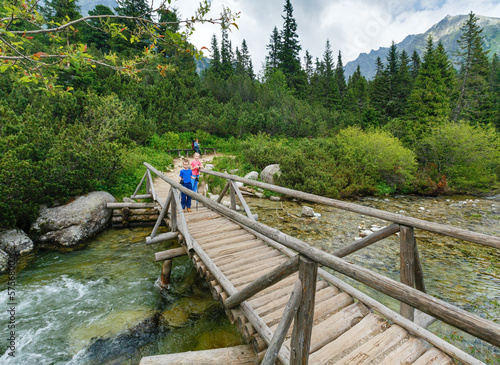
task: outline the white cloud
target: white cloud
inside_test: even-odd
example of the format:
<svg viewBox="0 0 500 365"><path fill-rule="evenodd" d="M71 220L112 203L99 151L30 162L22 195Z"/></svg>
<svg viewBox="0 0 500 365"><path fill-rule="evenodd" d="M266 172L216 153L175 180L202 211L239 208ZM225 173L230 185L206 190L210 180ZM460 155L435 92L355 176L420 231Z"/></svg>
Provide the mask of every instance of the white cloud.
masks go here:
<svg viewBox="0 0 500 365"><path fill-rule="evenodd" d="M479 0L475 1L455 0L409 0L405 1L385 0L292 0L294 14L298 27L297 31L302 49L302 57L307 49L314 58L322 58L326 41L328 38L335 56L341 50L344 64L356 58L359 53L390 46L392 41L401 42L407 35L422 33L448 15L468 14L471 10L478 15L500 17L500 2L496 0ZM240 30L233 29L230 35L233 47L240 47L242 40L246 40L254 64L255 72L259 71L267 53L266 47L274 27L281 29L283 25L282 17L285 0L213 0L210 16L217 17L224 5L236 12L241 11L240 17L236 22ZM199 25L191 40L199 49L203 46L209 48L212 35L215 33L220 43L220 28L213 25ZM172 2L172 6L179 8L184 17L192 15L198 3L192 0Z"/></svg>

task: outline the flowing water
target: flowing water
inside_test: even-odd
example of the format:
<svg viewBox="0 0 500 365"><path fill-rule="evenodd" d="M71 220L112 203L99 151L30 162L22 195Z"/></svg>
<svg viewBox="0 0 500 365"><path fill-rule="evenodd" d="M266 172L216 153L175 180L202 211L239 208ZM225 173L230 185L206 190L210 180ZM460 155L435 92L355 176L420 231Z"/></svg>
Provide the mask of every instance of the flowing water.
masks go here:
<svg viewBox="0 0 500 365"><path fill-rule="evenodd" d="M485 318L500 323L500 250L469 243L416 229L415 233L424 273L424 280L429 294ZM374 218L344 211L332 207L305 202L273 202L268 200L250 199L249 205L253 213L257 213L261 222L307 242L330 253L356 240L362 230L368 229L373 225L382 227L391 223ZM495 236L499 236L500 220L500 195L489 199L462 196L431 198L408 196L399 196L384 198L365 198L352 202L375 208ZM399 237L393 236L345 257L348 261L399 281ZM500 364L500 349L487 344L437 320L429 330L485 362L491 364ZM358 289L370 295L395 311L399 311L399 302L338 273L337 275ZM300 217L302 205L310 206L322 216L317 219L305 219Z"/></svg>
<svg viewBox="0 0 500 365"><path fill-rule="evenodd" d="M172 274L173 289L163 297L155 286L162 264L154 262L154 253L169 248L168 244L145 245L145 237L151 233L151 228L106 231L95 238L82 250L70 252L40 251L20 259L15 280L14 323L8 310L11 306L7 275L0 276L0 364L137 364L142 356L240 345L243 339L226 318L218 302L213 301L209 292L187 257L175 259ZM428 293L493 321L500 322L500 252L496 250L416 230L416 234ZM260 221L329 252L354 241L363 227L368 228L373 224L384 226L386 222L320 205L296 202L272 202L266 199L249 199L249 205ZM500 213L500 199L478 199L470 197L430 198L400 196L387 198L365 198L355 203L498 236ZM348 256L348 260L399 281L399 238L394 236ZM429 329L487 363L499 364L500 350L437 321ZM395 310L400 307L397 302L347 278L348 282ZM309 205L322 216L318 219L301 219L301 205ZM10 356L9 338L11 330L15 331L15 357ZM16 327L8 329L10 322Z"/></svg>
<svg viewBox="0 0 500 365"><path fill-rule="evenodd" d="M1 364L138 364L142 356L239 345L243 340L234 326L229 323L219 303L213 300L203 281L199 279L193 266L187 257L174 259L171 280L174 288L164 297L154 285L161 271L161 263L154 262L154 253L169 248L167 244L145 245L145 237L151 233L151 228L137 229L109 230L95 237L85 249L71 252L57 252L43 251L24 258L19 263L15 280L14 321L6 310L12 307L8 291L7 275L0 276L0 336ZM9 348L10 330L15 332L15 351ZM10 322L16 326L8 328Z"/></svg>

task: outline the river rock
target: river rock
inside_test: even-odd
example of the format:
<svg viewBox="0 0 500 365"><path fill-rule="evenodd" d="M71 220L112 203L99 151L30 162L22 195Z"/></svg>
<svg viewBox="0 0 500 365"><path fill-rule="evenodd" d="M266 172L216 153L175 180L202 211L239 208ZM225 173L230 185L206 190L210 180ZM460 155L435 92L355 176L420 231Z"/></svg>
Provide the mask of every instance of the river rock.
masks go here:
<svg viewBox="0 0 500 365"><path fill-rule="evenodd" d="M264 196L264 194L259 192L257 192L256 191L255 196L259 198L263 198Z"/></svg>
<svg viewBox="0 0 500 365"><path fill-rule="evenodd" d="M261 172L260 176L262 181L266 183L273 184L274 184L274 177L275 175L279 176L281 174L280 165L278 164L273 164L265 167Z"/></svg>
<svg viewBox="0 0 500 365"><path fill-rule="evenodd" d="M34 246L33 242L27 234L23 231L17 228L13 229L0 232L0 247L4 252L20 254L24 254L32 251Z"/></svg>
<svg viewBox="0 0 500 365"><path fill-rule="evenodd" d="M313 217L315 216L315 212L314 212L313 208L307 206L303 206L302 208L301 215L303 217Z"/></svg>
<svg viewBox="0 0 500 365"><path fill-rule="evenodd" d="M271 196L269 199L272 201L281 201L281 198L277 196Z"/></svg>
<svg viewBox="0 0 500 365"><path fill-rule="evenodd" d="M31 228L30 235L35 241L43 245L52 246L72 247L95 235L104 229L109 223L112 214L112 210L106 208L107 203L116 201L112 195L106 192L101 191L90 193L86 195L78 197L74 200L66 205L49 208L43 206L37 219Z"/></svg>
<svg viewBox="0 0 500 365"><path fill-rule="evenodd" d="M244 178L251 180L258 180L259 176L259 173L255 171L253 171L244 176Z"/></svg>

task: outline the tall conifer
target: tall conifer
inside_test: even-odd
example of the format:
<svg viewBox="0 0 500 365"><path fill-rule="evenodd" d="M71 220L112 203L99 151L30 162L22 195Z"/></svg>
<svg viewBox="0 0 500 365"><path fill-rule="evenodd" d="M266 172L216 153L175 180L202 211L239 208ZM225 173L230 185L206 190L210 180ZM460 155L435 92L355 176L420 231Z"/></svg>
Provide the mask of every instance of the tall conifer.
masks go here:
<svg viewBox="0 0 500 365"><path fill-rule="evenodd" d="M482 30L477 23L478 19L472 11L468 19L461 28L461 34L458 40L459 49L457 56L459 61L460 69L458 79L458 100L453 115L454 120L464 119L484 123L490 121L491 103L489 86L488 81L488 59L487 54L484 50L484 37L482 34Z"/></svg>

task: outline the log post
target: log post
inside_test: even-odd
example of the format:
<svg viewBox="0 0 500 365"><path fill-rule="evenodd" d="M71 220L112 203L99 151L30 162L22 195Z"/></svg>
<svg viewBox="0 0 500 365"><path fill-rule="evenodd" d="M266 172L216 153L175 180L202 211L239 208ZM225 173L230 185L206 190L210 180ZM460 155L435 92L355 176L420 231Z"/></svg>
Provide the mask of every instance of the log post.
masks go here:
<svg viewBox="0 0 500 365"><path fill-rule="evenodd" d="M176 199L171 198L170 219L170 230L172 231L176 231L178 230L177 223L177 210ZM178 194L177 190L173 188L171 189L172 193L173 194Z"/></svg>
<svg viewBox="0 0 500 365"><path fill-rule="evenodd" d="M411 227L400 225L400 277L401 283L405 284L413 288L415 285L415 269L414 265L416 261L415 256L415 246L414 229ZM400 314L404 317L412 321L414 320L414 308L408 304L400 302Z"/></svg>
<svg viewBox="0 0 500 365"><path fill-rule="evenodd" d="M229 180L230 188L230 206L231 210L236 210L236 195L234 186L234 182L231 180Z"/></svg>
<svg viewBox="0 0 500 365"><path fill-rule="evenodd" d="M283 318L280 321L263 359L262 365L273 365L277 359L281 347L284 341L289 328L294 317L295 317L298 310L299 304L302 298L302 284L299 278L295 285L290 298L284 310Z"/></svg>
<svg viewBox="0 0 500 365"><path fill-rule="evenodd" d="M418 247L416 241L416 237L414 246L415 252L415 264L414 268L415 272L415 281L416 289L417 289L425 293L427 293L426 289L423 275L423 271L419 255Z"/></svg>
<svg viewBox="0 0 500 365"><path fill-rule="evenodd" d="M291 342L290 365L308 364L314 313L315 296L317 279L318 263L301 256L299 266L299 278L301 282L301 299L299 308L295 316Z"/></svg>
<svg viewBox="0 0 500 365"><path fill-rule="evenodd" d="M230 186L230 181L228 181L226 185L224 187L220 195L219 196L218 200L217 198L217 203L221 203L222 200Z"/></svg>
<svg viewBox="0 0 500 365"><path fill-rule="evenodd" d="M159 227L165 216L168 212L169 208L169 204L172 198L172 190L170 190L159 216L151 234L150 237L153 238L155 237L159 228Z"/></svg>
<svg viewBox="0 0 500 365"><path fill-rule="evenodd" d="M170 277L172 265L172 260L170 259L171 260L166 260L163 262L160 280L160 287L163 289L169 289L170 285Z"/></svg>

